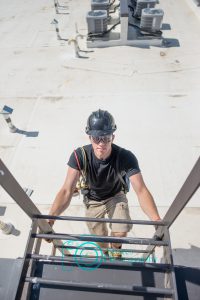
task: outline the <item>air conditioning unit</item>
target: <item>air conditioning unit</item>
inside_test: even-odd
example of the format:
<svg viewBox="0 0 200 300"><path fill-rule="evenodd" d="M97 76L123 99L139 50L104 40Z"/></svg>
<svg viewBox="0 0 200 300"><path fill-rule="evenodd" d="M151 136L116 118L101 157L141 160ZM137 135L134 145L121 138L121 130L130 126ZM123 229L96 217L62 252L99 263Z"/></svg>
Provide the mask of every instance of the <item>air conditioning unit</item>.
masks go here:
<svg viewBox="0 0 200 300"><path fill-rule="evenodd" d="M160 30L162 25L163 15L164 17L164 11L161 9L151 9L147 8L142 10L142 14L141 18L140 27L141 29L146 30L151 32L155 32Z"/></svg>
<svg viewBox="0 0 200 300"><path fill-rule="evenodd" d="M109 10L109 6L110 2L109 0L91 0L91 10L107 10L107 11Z"/></svg>
<svg viewBox="0 0 200 300"><path fill-rule="evenodd" d="M92 11L89 11L87 14L87 19L88 29L88 33L102 33L106 31L107 31L108 19L108 15L107 10L96 10Z"/></svg>
<svg viewBox="0 0 200 300"><path fill-rule="evenodd" d="M157 2L157 0L137 0L134 12L134 16L137 17L139 17L140 19L142 12L142 10L146 8L154 8Z"/></svg>
<svg viewBox="0 0 200 300"><path fill-rule="evenodd" d="M131 0L131 4L135 9L137 2L137 0Z"/></svg>

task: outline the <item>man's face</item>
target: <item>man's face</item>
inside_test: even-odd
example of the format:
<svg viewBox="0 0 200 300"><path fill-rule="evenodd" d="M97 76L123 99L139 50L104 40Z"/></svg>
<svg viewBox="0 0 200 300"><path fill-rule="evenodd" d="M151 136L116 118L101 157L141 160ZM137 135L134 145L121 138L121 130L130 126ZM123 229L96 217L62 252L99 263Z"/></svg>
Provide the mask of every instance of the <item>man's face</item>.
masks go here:
<svg viewBox="0 0 200 300"><path fill-rule="evenodd" d="M95 153L99 158L105 159L107 155L109 155L111 150L111 146L114 139L114 135L110 134L112 135L100 136L96 137L90 136L90 140Z"/></svg>

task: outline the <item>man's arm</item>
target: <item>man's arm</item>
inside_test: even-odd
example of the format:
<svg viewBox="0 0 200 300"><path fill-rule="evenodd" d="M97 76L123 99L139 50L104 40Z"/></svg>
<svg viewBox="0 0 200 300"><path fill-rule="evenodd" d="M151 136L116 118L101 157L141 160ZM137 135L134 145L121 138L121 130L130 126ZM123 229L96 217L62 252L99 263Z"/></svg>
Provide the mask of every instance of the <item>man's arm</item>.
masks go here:
<svg viewBox="0 0 200 300"><path fill-rule="evenodd" d="M145 184L141 173L140 173L133 175L129 178L133 188L136 193L141 207L144 212L152 221L156 221L161 220L155 203L153 198L151 194L147 188Z"/></svg>
<svg viewBox="0 0 200 300"><path fill-rule="evenodd" d="M60 190L56 196L56 197L49 212L49 215L57 216L61 214L64 210L68 208L69 204L70 204L73 193L76 186L77 181L79 178L79 171L70 167L68 167L68 169L65 181L63 185ZM54 220L49 220L49 222L52 226L54 222Z"/></svg>

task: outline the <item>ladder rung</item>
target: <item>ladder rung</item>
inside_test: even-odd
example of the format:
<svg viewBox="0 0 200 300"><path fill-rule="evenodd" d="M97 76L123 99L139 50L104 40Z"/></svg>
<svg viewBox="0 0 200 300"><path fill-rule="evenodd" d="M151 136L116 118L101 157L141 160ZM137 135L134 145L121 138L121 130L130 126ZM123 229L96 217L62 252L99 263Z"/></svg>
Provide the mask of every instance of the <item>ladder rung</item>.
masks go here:
<svg viewBox="0 0 200 300"><path fill-rule="evenodd" d="M118 285L103 283L91 282L93 283L82 282L81 284L80 282L64 281L52 280L35 277L26 277L24 282L29 282L35 284L39 283L40 284L50 285L61 286L76 288L86 289L105 290L114 292L119 293L119 292L123 293L140 294L146 294L163 295L172 296L173 294L173 290L171 289L148 287L137 286L127 285Z"/></svg>
<svg viewBox="0 0 200 300"><path fill-rule="evenodd" d="M76 245L78 246L66 245L68 246L57 246L54 248L60 248L64 249L66 248L68 250L72 249L87 250L94 250L94 249L98 250L98 245L96 249L96 247L86 247L80 246ZM149 251L141 249L128 249L124 248L122 249L117 249L117 253L118 252L131 253L149 253ZM116 251L112 248L101 248L101 250L110 250L112 253L112 251Z"/></svg>
<svg viewBox="0 0 200 300"><path fill-rule="evenodd" d="M66 216L61 216L43 215L34 215L34 218L41 219L48 219L59 220L78 221L99 222L104 223L120 223L127 224L144 225L148 225L167 226L168 224L168 223L164 221L158 221L140 220L129 220L119 219L101 218L84 217Z"/></svg>
<svg viewBox="0 0 200 300"><path fill-rule="evenodd" d="M117 238L119 237L114 237L108 236L110 237L100 236L84 235L72 234L53 233L55 234L48 233L42 234L44 233L41 233L37 234L32 234L32 237L35 238L53 239L66 240L86 241L103 242L121 243L124 244L132 244L149 245L164 246L168 246L168 242L164 241L159 241L151 238L139 238L125 237Z"/></svg>
<svg viewBox="0 0 200 300"><path fill-rule="evenodd" d="M49 255L31 254L27 254L27 258L31 258L33 259L40 260L55 261L64 263L65 262L71 263L75 263L78 265L88 264L89 266L94 261L93 265L106 266L112 266L120 268L120 267L131 268L131 269L136 268L150 269L158 271L160 270L164 271L166 270L168 271L172 269L172 265L168 264L154 263L136 262L122 261L119 260L105 261L100 257L88 258L90 257L78 259L77 256L69 255L71 256L53 256ZM99 258L98 260L97 262L97 258Z"/></svg>

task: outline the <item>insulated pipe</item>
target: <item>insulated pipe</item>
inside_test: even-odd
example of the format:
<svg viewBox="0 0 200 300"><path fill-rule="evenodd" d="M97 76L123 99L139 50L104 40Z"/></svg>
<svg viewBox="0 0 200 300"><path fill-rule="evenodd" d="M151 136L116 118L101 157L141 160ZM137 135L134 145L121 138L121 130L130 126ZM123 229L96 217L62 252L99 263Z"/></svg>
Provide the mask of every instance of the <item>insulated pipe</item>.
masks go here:
<svg viewBox="0 0 200 300"><path fill-rule="evenodd" d="M55 19L54 19L51 24L55 25L56 33L58 41L59 40L61 40L61 37L59 31L58 25L58 21Z"/></svg>
<svg viewBox="0 0 200 300"><path fill-rule="evenodd" d="M9 128L12 133L13 131L13 133L17 131L17 129L13 124L11 120L10 115L12 114L13 110L12 108L5 105L4 106L1 112L0 113L1 114L2 114L5 120L8 125Z"/></svg>
<svg viewBox="0 0 200 300"><path fill-rule="evenodd" d="M28 196L29 197L31 197L32 193L33 195L33 190L29 188L25 188L27 187L23 188L25 192Z"/></svg>
<svg viewBox="0 0 200 300"><path fill-rule="evenodd" d="M3 233L8 235L12 233L14 229L14 226L10 223L6 223L0 220L0 229L1 229Z"/></svg>
<svg viewBox="0 0 200 300"><path fill-rule="evenodd" d="M80 58L81 57L79 53L80 49L78 45L78 43L76 39L77 38L71 38L70 40L69 38L68 44L71 45L69 44L73 43L75 52L75 56L78 58Z"/></svg>
<svg viewBox="0 0 200 300"><path fill-rule="evenodd" d="M12 114L13 110L13 109L5 105L0 113L1 114L2 114L6 122L7 123L11 133L12 131L13 133L17 131L17 129L12 122L10 115Z"/></svg>
<svg viewBox="0 0 200 300"><path fill-rule="evenodd" d="M60 36L60 33L58 25L58 21L55 19L50 23L54 25L55 25L56 32L57 38L58 40L67 41L69 40L67 39L65 39Z"/></svg>
<svg viewBox="0 0 200 300"><path fill-rule="evenodd" d="M15 131L16 133L17 129L13 124L11 120L10 115L9 113L3 113L4 118L6 121L10 130L10 132L14 133Z"/></svg>
<svg viewBox="0 0 200 300"><path fill-rule="evenodd" d="M59 4L57 3L59 2L54 0L54 4L57 15L59 13L58 8Z"/></svg>

